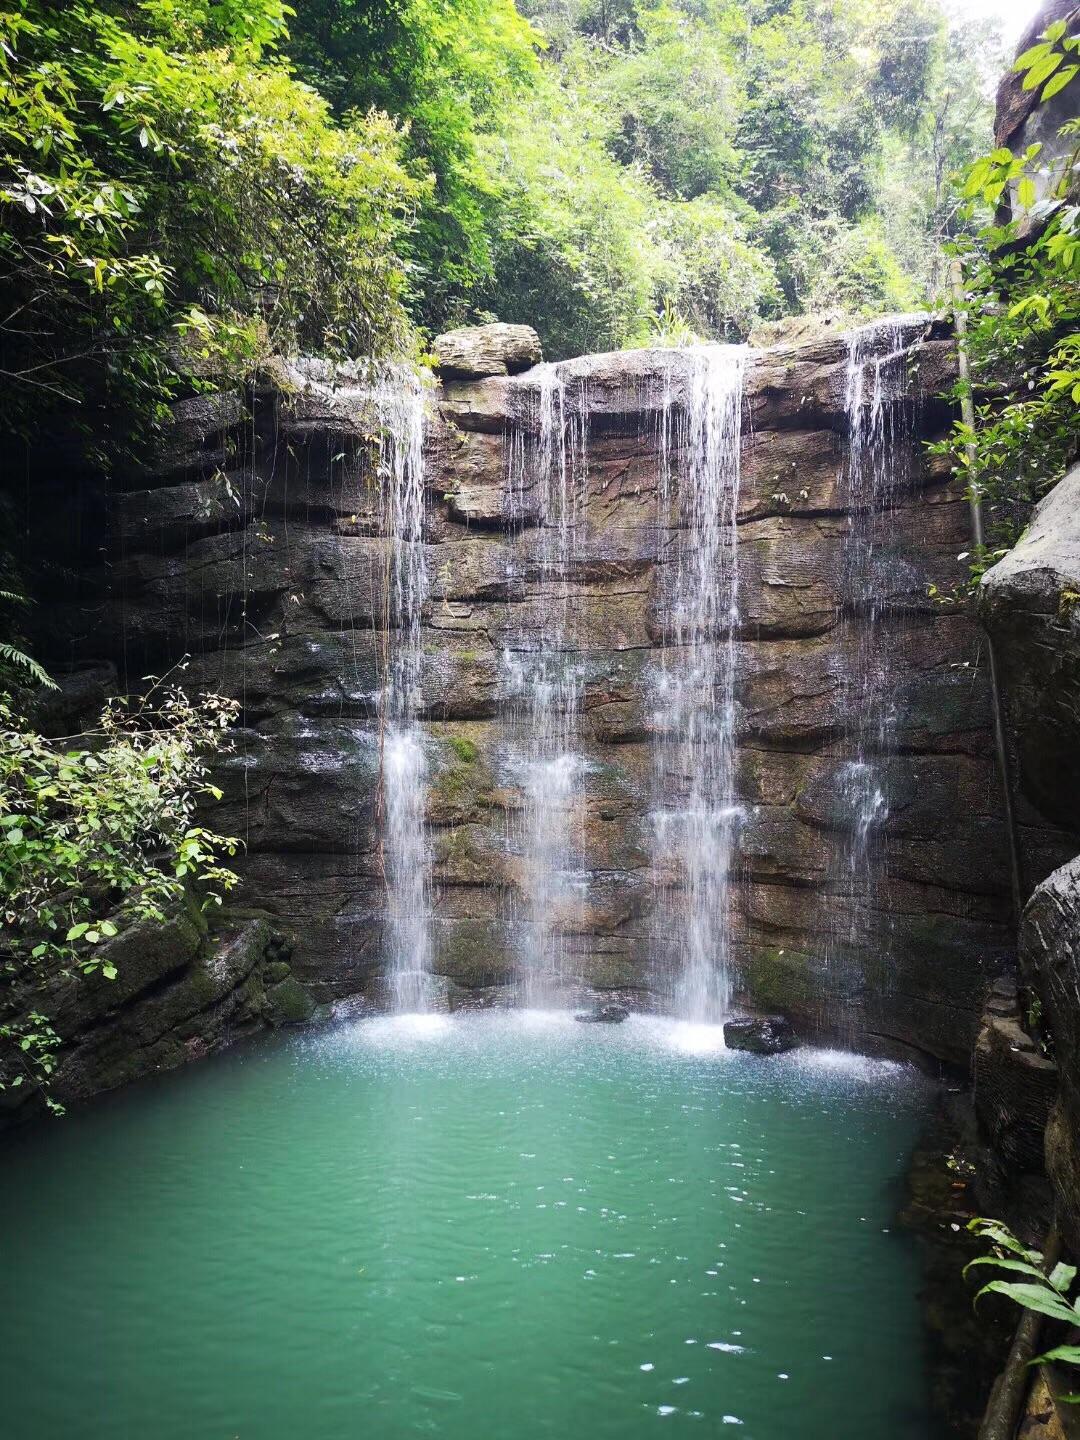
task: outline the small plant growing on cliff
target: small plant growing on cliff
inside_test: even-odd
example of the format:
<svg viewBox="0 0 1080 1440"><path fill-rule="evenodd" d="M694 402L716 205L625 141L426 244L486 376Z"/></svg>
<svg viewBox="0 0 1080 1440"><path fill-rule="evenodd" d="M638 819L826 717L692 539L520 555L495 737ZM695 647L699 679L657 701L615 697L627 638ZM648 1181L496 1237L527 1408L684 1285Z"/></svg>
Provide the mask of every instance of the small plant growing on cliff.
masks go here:
<svg viewBox="0 0 1080 1440"><path fill-rule="evenodd" d="M1080 123L1071 119L1057 133L1063 151L1057 162L1036 143L1017 156L1004 146L976 161L964 176L960 194L965 219L994 217L972 237L960 237L951 248L964 268L963 298L957 305L968 315L972 389L959 382L952 392L956 401L971 397L975 424L957 422L947 440L931 447L933 453L951 454L972 495L984 504L988 543L971 550L969 588L1018 541L1035 503L1062 477L1077 454L1077 425L1080 402L1080 209L1074 193ZM1037 43L1014 62L1026 90L1038 90L1041 103L1073 84L1080 69L1080 41L1063 18L1048 27ZM1006 225L998 223L1003 202L1012 216Z"/></svg>
<svg viewBox="0 0 1080 1440"><path fill-rule="evenodd" d="M996 1279L983 1286L975 1295L975 1304L988 1293L1002 1294L1024 1308L1065 1324L1074 1329L1080 1325L1080 1296L1069 1298L1077 1273L1076 1266L1059 1263L1046 1270L1042 1253L1024 1246L1003 1223L991 1219L974 1218L967 1228L993 1245L992 1253L978 1257L965 1267L965 1276L975 1267L985 1266L1006 1271L1022 1278L1010 1280ZM1080 1344L1062 1343L1035 1357L1029 1364L1057 1363L1080 1368ZM1057 1398L1072 1404L1080 1403L1080 1392Z"/></svg>
<svg viewBox="0 0 1080 1440"><path fill-rule="evenodd" d="M47 983L97 974L110 981L118 974L105 945L123 925L136 920L166 923L167 911L190 889L204 906L216 903L238 878L222 862L240 843L195 823L199 798L222 795L208 780L210 757L227 745L227 729L238 713L234 702L212 695L193 701L175 684L155 682L139 700L112 700L102 713L97 730L78 736L74 746L45 738L19 721L8 696L0 696L0 970L0 1038L17 1063L0 1065L0 1087L47 1083L60 1041L40 1007L40 992Z"/></svg>

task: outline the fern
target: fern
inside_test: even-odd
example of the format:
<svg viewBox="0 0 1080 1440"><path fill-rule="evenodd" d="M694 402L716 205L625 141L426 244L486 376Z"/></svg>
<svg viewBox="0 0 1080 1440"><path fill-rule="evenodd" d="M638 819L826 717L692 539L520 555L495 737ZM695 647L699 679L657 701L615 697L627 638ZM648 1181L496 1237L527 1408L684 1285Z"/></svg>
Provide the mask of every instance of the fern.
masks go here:
<svg viewBox="0 0 1080 1440"><path fill-rule="evenodd" d="M39 663L31 657L8 643L0 642L0 660L27 674L35 681L47 689L58 690L58 686Z"/></svg>

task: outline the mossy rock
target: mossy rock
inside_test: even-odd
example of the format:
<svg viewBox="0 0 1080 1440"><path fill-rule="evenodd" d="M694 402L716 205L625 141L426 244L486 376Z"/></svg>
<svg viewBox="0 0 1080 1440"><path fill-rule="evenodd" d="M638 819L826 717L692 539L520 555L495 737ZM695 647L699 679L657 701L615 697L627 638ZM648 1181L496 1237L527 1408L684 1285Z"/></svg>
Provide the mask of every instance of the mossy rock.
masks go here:
<svg viewBox="0 0 1080 1440"><path fill-rule="evenodd" d="M448 762L439 765L429 783L427 806L428 819L435 824L460 824L477 817L489 807L491 795L495 788L494 775L482 758L480 748L476 741L463 734L440 736L446 748L443 752Z"/></svg>
<svg viewBox="0 0 1080 1440"><path fill-rule="evenodd" d="M463 736L454 736L449 739L448 744L462 764L473 765L479 757L479 749L475 742Z"/></svg>
<svg viewBox="0 0 1080 1440"><path fill-rule="evenodd" d="M583 983L596 991L631 990L642 989L645 970L642 956L636 953L624 954L611 954L595 953L578 957L575 967Z"/></svg>
<svg viewBox="0 0 1080 1440"><path fill-rule="evenodd" d="M292 968L288 962L283 960L276 960L267 964L264 971L265 981L268 986L276 985L291 974Z"/></svg>
<svg viewBox="0 0 1080 1440"><path fill-rule="evenodd" d="M507 984L514 978L514 966L507 949L507 935L504 927L497 922L472 920L447 922L439 937L437 972L465 989L470 990Z"/></svg>
<svg viewBox="0 0 1080 1440"><path fill-rule="evenodd" d="M755 1007L770 1011L801 1011L821 997L812 957L794 950L771 947L753 949L743 962L740 988Z"/></svg>
<svg viewBox="0 0 1080 1440"><path fill-rule="evenodd" d="M270 1024L276 1026L304 1023L310 1019L315 1009L315 1002L305 987L291 975L266 990L267 1018Z"/></svg>

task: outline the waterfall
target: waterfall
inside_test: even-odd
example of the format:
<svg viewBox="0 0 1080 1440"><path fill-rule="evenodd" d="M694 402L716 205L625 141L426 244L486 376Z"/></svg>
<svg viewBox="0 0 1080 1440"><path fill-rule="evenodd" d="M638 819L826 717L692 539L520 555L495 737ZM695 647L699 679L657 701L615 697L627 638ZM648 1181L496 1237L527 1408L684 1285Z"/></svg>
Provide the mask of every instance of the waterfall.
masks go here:
<svg viewBox="0 0 1080 1440"><path fill-rule="evenodd" d="M737 519L746 349L738 346L705 346L673 353L667 369L660 429L660 527L671 525L676 505L681 528L667 546L675 555L660 566L668 614L660 669L655 678L655 807L653 817L654 866L662 878L654 940L661 966L673 975L675 1011L694 1021L716 1021L728 1011L731 995L731 896L734 855L741 812L736 800L734 671L738 605Z"/></svg>
<svg viewBox="0 0 1080 1440"><path fill-rule="evenodd" d="M417 715L420 707L422 647L421 620L428 581L424 542L424 393L420 378L397 368L380 379L374 391L382 444L379 470L383 533L388 541L385 603L389 637L394 636L381 703L382 741L382 779L385 810L384 865L388 900L389 970L392 1005L396 1011L423 1011L430 1006L431 919L430 858L424 826L426 761Z"/></svg>
<svg viewBox="0 0 1080 1440"><path fill-rule="evenodd" d="M848 530L842 551L841 578L843 612L841 621L843 760L837 779L839 813L844 829L838 879L848 904L847 919L838 936L852 950L869 939L869 905L885 863L884 840L890 805L885 764L895 745L896 708L891 673L890 637L881 623L889 597L890 570L885 553L889 536L889 513L908 476L911 455L912 421L909 374L910 346L925 330L925 316L899 316L863 327L849 334L846 395L847 454L842 483Z"/></svg>
<svg viewBox="0 0 1080 1440"><path fill-rule="evenodd" d="M580 523L587 468L587 399L583 380L569 393L564 373L555 363L537 366L536 436L517 437L511 448L510 494L532 490L538 526L533 566L541 603L539 621L527 635L519 635L505 657L515 709L515 769L524 797L521 849L521 883L525 904L519 958L522 999L530 1008L554 1003L563 979L566 938L579 888L580 842L575 833L584 763L576 748L583 679L572 646L568 600L577 528Z"/></svg>

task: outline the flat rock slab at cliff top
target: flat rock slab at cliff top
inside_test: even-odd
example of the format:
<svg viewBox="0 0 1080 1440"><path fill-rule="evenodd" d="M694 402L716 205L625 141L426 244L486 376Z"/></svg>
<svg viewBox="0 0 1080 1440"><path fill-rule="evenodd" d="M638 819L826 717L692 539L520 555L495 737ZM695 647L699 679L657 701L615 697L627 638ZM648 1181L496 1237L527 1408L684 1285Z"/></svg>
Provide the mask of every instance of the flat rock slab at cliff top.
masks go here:
<svg viewBox="0 0 1080 1440"><path fill-rule="evenodd" d="M446 378L480 378L512 374L540 363L542 359L541 343L535 330L526 325L494 323L488 325L455 329L437 337L434 343L440 373Z"/></svg>
<svg viewBox="0 0 1080 1440"><path fill-rule="evenodd" d="M844 423L848 399L849 336L841 334L805 343L746 350L745 396L754 427L783 429L827 427ZM566 389L564 408L567 415L584 412L601 428L624 429L629 423L637 434L673 400L681 400L693 376L692 351L675 348L647 348L587 355L558 363L558 374ZM512 376L500 371L481 376L443 368L439 411L442 419L468 431L499 433L511 425L535 431L539 424L540 376L528 370ZM908 317L907 344L915 345L921 323L926 333L915 356L924 405L948 387L955 375L955 348L951 339L939 335L928 317Z"/></svg>

